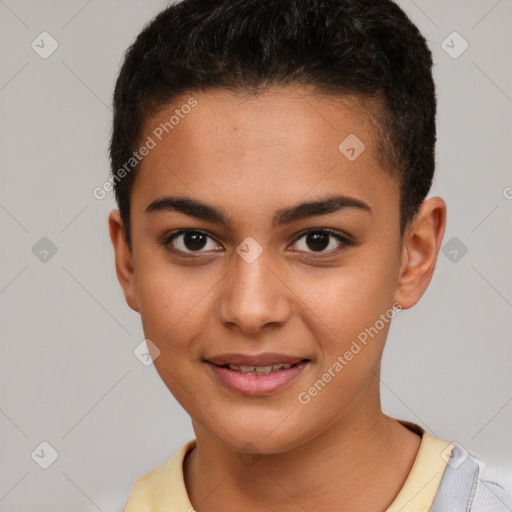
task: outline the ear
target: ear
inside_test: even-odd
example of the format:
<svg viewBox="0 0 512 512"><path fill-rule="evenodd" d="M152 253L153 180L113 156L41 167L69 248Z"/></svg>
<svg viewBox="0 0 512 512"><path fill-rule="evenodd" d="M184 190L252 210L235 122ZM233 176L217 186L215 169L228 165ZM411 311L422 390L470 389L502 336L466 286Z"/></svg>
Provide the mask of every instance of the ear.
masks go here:
<svg viewBox="0 0 512 512"><path fill-rule="evenodd" d="M135 311L139 312L139 306L136 291L136 281L132 254L126 240L126 234L124 225L121 218L120 211L117 209L111 211L108 218L110 235L114 250L115 258L116 273L124 293L127 304Z"/></svg>
<svg viewBox="0 0 512 512"><path fill-rule="evenodd" d="M406 229L404 234L400 268L399 278L395 295L395 301L401 304L403 309L410 308L418 302L426 290L432 278L444 234L446 223L446 203L438 196L424 201L414 219Z"/></svg>

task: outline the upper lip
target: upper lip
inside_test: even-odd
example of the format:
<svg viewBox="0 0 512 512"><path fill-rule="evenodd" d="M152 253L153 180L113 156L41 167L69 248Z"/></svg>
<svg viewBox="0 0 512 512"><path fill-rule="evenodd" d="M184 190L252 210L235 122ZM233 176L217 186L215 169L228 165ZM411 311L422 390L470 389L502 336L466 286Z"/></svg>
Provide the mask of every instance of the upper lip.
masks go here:
<svg viewBox="0 0 512 512"><path fill-rule="evenodd" d="M305 358L277 353L263 353L255 355L251 355L236 353L231 353L227 354L223 354L212 357L209 357L205 360L219 366L228 365L259 366L263 366L279 364L295 364L305 360Z"/></svg>

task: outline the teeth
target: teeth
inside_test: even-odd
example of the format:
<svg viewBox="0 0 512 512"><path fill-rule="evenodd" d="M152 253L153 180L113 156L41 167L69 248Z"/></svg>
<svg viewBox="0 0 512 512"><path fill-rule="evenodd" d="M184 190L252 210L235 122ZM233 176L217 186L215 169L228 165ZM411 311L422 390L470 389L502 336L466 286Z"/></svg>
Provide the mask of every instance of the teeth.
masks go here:
<svg viewBox="0 0 512 512"><path fill-rule="evenodd" d="M272 366L258 366L260 367L256 367L256 372L259 374L269 374L270 372L273 368Z"/></svg>
<svg viewBox="0 0 512 512"><path fill-rule="evenodd" d="M235 371L251 375L267 375L270 373L284 369L288 369L293 365L281 363L283 364L277 364L265 366L254 366L234 365L230 364L228 369Z"/></svg>

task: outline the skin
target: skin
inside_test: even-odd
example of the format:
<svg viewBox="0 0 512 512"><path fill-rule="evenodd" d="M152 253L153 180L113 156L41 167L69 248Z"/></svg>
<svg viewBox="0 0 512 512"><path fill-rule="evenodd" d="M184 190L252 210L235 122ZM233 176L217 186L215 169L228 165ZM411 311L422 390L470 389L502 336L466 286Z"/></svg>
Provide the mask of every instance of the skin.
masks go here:
<svg viewBox="0 0 512 512"><path fill-rule="evenodd" d="M406 310L418 302L430 282L445 229L446 204L438 197L427 199L401 239L399 227L399 186L379 158L369 108L359 97L327 97L298 86L272 89L254 97L217 90L186 95L153 117L144 128L143 140L192 95L199 103L143 160L131 195L132 253L128 250L118 209L109 214L109 229L115 252L116 272L129 306L141 315L145 336L155 344L155 366L165 384L191 417L198 444L184 462L185 483L192 504L198 512L247 510L284 511L307 510L366 512L385 510L398 494L410 471L422 439L382 412L379 391L380 362L389 327L389 322L306 406L298 401L299 392L307 391L350 346L353 340L396 303ZM305 369L289 386L267 396L249 396L224 388L208 369L202 359L232 352L251 354L274 352L310 359ZM300 203L333 195L340 194L366 202L370 211L348 207L332 213L310 216L276 228L271 224L275 211ZM229 227L174 211L144 212L149 204L165 195L185 196L223 210L232 223ZM179 252L172 253L160 243L166 236L186 227L207 232L203 248L186 245L183 234L168 244ZM329 229L353 239L354 245L345 245L328 236L325 249L310 244L303 230ZM356 134L367 148L355 161L348 160L337 147L349 134ZM253 237L263 250L257 259L248 264L235 250L248 237Z"/></svg>

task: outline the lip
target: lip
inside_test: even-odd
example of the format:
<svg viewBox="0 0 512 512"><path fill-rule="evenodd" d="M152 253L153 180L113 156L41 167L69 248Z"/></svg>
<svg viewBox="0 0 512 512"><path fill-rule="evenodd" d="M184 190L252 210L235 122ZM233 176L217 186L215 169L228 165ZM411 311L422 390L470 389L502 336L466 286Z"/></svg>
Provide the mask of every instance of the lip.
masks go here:
<svg viewBox="0 0 512 512"><path fill-rule="evenodd" d="M206 360L207 366L218 381L229 389L238 393L250 396L263 396L278 392L288 386L302 374L309 364L309 360L302 358L267 353L256 356L251 356L239 354L227 354ZM266 366L273 364L292 364L290 368L281 370L267 375L254 375L244 374L219 365L223 365Z"/></svg>

